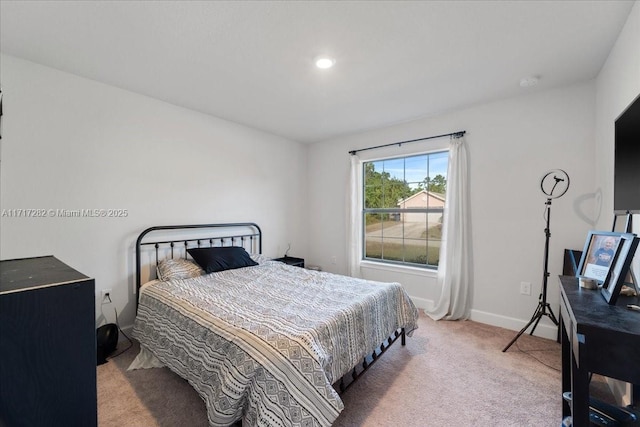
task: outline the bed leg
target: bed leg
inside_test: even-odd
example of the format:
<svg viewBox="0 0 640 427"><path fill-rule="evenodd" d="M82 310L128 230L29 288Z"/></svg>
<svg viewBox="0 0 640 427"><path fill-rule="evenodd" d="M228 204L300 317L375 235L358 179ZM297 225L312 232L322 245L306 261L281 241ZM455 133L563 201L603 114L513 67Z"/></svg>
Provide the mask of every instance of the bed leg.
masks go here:
<svg viewBox="0 0 640 427"><path fill-rule="evenodd" d="M401 328L401 345L404 346L406 345L406 339L405 328Z"/></svg>

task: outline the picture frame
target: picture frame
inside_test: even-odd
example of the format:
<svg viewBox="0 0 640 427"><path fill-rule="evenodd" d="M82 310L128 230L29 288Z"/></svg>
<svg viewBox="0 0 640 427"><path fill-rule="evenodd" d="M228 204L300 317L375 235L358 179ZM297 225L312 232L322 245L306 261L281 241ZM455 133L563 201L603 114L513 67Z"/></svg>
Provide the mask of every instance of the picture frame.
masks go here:
<svg viewBox="0 0 640 427"><path fill-rule="evenodd" d="M616 256L611 267L607 278L600 290L607 303L611 305L615 305L618 297L623 286L630 268L631 263L640 240L635 234L629 233L623 233L621 237Z"/></svg>
<svg viewBox="0 0 640 427"><path fill-rule="evenodd" d="M611 271L622 240L622 236L627 233L592 230L588 232L583 251L576 272L576 276L580 278L586 278L594 280L600 286L604 286L610 278Z"/></svg>

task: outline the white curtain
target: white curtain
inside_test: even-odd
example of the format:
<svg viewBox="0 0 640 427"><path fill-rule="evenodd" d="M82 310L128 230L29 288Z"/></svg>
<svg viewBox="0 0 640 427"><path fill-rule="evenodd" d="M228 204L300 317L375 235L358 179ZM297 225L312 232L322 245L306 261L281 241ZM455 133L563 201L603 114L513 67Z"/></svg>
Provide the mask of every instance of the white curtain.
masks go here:
<svg viewBox="0 0 640 427"><path fill-rule="evenodd" d="M442 290L439 300L433 310L426 313L435 320L466 320L470 317L471 295L470 233L470 223L468 177L467 156L464 137L452 137L450 143L447 188L447 195L444 208L444 220L437 281Z"/></svg>
<svg viewBox="0 0 640 427"><path fill-rule="evenodd" d="M361 185L360 160L358 156L354 154L351 157L350 179L348 197L347 242L348 266L348 274L353 277L360 277L361 242L361 215L359 191Z"/></svg>

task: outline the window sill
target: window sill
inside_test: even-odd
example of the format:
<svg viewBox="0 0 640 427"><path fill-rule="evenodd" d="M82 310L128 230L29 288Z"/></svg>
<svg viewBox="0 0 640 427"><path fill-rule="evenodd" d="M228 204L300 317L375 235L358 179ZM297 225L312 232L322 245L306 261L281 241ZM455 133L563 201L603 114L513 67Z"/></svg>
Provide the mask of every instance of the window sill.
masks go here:
<svg viewBox="0 0 640 427"><path fill-rule="evenodd" d="M391 271L405 274L409 274L419 276L437 278L437 270L431 269L426 269L417 267L397 265L394 264L382 263L366 260L361 260L360 263L360 267L365 269L369 269L387 271Z"/></svg>

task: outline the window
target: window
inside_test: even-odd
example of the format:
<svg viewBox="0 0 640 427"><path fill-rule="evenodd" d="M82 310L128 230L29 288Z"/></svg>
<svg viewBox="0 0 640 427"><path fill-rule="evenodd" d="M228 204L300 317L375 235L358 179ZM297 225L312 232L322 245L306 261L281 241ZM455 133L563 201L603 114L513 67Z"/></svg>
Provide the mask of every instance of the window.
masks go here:
<svg viewBox="0 0 640 427"><path fill-rule="evenodd" d="M377 160L363 163L363 259L430 268L438 268L447 180L448 151L406 157Z"/></svg>

